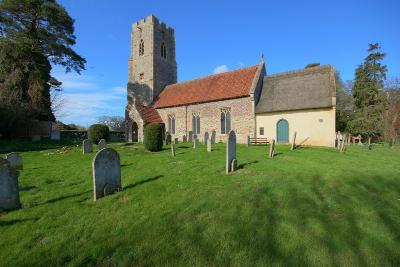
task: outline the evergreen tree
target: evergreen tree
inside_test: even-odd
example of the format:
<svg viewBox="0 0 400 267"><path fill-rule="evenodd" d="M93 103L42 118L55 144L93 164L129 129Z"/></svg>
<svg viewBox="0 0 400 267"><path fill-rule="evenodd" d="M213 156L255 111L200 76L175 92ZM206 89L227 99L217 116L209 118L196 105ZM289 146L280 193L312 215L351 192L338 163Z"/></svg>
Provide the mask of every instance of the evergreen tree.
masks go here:
<svg viewBox="0 0 400 267"><path fill-rule="evenodd" d="M52 64L63 66L67 72L72 70L78 73L85 68L86 61L71 48L75 43L73 20L68 14L65 9L54 0L2 0L0 4L0 110L9 114L12 113L16 116L5 116L0 123L0 132L4 135L9 135L9 125L22 124L31 119L48 120L55 120L51 107L50 93L52 89L59 90L61 83L51 76Z"/></svg>
<svg viewBox="0 0 400 267"><path fill-rule="evenodd" d="M382 92L384 87L384 80L386 79L387 67L381 63L385 56L385 54L380 51L380 47L378 43L370 44L368 50L369 53L362 64L357 67L355 74L355 80L353 88L354 108L353 118L349 123L349 128L353 134L360 134L364 136L378 136L382 134L383 124L382 115L387 103L385 98Z"/></svg>

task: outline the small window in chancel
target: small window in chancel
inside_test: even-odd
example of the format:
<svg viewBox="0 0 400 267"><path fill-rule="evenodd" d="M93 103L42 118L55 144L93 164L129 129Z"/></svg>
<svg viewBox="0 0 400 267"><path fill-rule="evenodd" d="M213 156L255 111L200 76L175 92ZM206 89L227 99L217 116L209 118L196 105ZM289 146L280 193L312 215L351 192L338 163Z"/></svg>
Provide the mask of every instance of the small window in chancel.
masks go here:
<svg viewBox="0 0 400 267"><path fill-rule="evenodd" d="M259 129L259 133L260 135L264 135L264 127L260 127Z"/></svg>

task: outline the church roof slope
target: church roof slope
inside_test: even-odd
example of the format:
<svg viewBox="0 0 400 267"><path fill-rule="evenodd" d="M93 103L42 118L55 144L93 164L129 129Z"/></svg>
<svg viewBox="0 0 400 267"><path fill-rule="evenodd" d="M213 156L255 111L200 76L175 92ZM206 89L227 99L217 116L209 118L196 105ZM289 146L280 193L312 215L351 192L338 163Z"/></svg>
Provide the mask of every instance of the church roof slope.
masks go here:
<svg viewBox="0 0 400 267"><path fill-rule="evenodd" d="M258 65L241 69L208 76L203 78L195 79L190 81L169 85L160 93L153 106L156 108L161 108L184 105L208 102L217 101L248 96L249 96L252 83L257 70Z"/></svg>
<svg viewBox="0 0 400 267"><path fill-rule="evenodd" d="M163 123L163 122L157 110L150 106L139 105L138 107L138 111L145 122L150 123Z"/></svg>
<svg viewBox="0 0 400 267"><path fill-rule="evenodd" d="M335 106L336 88L333 68L329 65L315 67L267 76L264 77L262 92L260 99L256 106L256 113L260 113L295 110L307 109L326 108Z"/></svg>

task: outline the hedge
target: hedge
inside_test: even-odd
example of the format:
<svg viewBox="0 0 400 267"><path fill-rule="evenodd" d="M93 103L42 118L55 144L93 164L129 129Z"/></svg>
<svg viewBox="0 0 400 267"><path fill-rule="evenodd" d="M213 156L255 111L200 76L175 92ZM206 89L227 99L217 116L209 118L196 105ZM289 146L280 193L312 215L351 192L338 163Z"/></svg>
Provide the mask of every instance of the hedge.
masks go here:
<svg viewBox="0 0 400 267"><path fill-rule="evenodd" d="M146 149L153 152L160 151L162 150L163 143L162 134L162 128L160 124L155 123L151 123L147 125L146 124L144 131L144 145Z"/></svg>
<svg viewBox="0 0 400 267"><path fill-rule="evenodd" d="M93 143L98 144L98 142L102 139L108 140L109 138L109 127L103 124L94 124L90 126L88 130L88 137Z"/></svg>

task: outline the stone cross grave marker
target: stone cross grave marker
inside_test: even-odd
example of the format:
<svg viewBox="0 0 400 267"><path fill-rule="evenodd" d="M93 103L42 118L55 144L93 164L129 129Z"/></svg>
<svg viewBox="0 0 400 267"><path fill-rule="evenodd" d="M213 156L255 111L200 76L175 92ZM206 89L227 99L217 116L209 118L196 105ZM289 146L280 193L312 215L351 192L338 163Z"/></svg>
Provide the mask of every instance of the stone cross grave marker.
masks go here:
<svg viewBox="0 0 400 267"><path fill-rule="evenodd" d="M296 147L296 137L297 133L295 131L293 137L293 138L291 146L291 150L293 151Z"/></svg>
<svg viewBox="0 0 400 267"><path fill-rule="evenodd" d="M207 132L205 132L204 137L204 144L207 145L207 143L209 140L209 133Z"/></svg>
<svg viewBox="0 0 400 267"><path fill-rule="evenodd" d="M237 169L231 167L237 166L237 160L235 164L232 164L232 160L236 160L236 135L233 129L229 133L227 142L226 147L226 173L232 172L236 170Z"/></svg>
<svg viewBox="0 0 400 267"><path fill-rule="evenodd" d="M107 148L107 144L105 139L101 139L98 144L99 151L100 150L104 148Z"/></svg>
<svg viewBox="0 0 400 267"><path fill-rule="evenodd" d="M175 145L173 144L171 144L171 153L174 158L176 154L175 149Z"/></svg>
<svg viewBox="0 0 400 267"><path fill-rule="evenodd" d="M93 150L92 144L91 140L87 139L83 140L82 148L83 150L83 154L91 153Z"/></svg>
<svg viewBox="0 0 400 267"><path fill-rule="evenodd" d="M171 143L171 137L172 139L171 134L167 133L165 141L166 145L172 144Z"/></svg>
<svg viewBox="0 0 400 267"><path fill-rule="evenodd" d="M95 201L100 198L113 193L121 191L121 175L120 158L118 152L110 148L106 148L99 151L95 156L92 162L93 182L94 199Z"/></svg>
<svg viewBox="0 0 400 267"><path fill-rule="evenodd" d="M215 144L216 142L216 132L214 129L211 133L211 139L210 137L211 144Z"/></svg>
<svg viewBox="0 0 400 267"><path fill-rule="evenodd" d="M207 141L207 152L212 152L212 143L210 139L208 143Z"/></svg>
<svg viewBox="0 0 400 267"><path fill-rule="evenodd" d="M10 210L17 209L21 207L19 196L18 179L18 172L16 169L12 168L10 163L7 159L0 158L0 210Z"/></svg>
<svg viewBox="0 0 400 267"><path fill-rule="evenodd" d="M275 154L275 139L272 139L270 146L269 153L269 158L273 158Z"/></svg>
<svg viewBox="0 0 400 267"><path fill-rule="evenodd" d="M23 168L23 162L22 158L18 153L14 152L7 154L4 158L10 162L10 167L17 170L22 170Z"/></svg>

